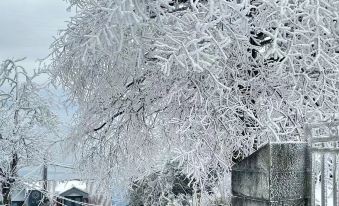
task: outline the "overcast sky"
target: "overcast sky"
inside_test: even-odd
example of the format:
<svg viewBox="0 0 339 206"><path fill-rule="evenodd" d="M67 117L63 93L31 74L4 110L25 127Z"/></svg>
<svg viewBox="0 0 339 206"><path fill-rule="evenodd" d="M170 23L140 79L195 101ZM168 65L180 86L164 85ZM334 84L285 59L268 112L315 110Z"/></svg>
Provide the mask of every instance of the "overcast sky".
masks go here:
<svg viewBox="0 0 339 206"><path fill-rule="evenodd" d="M27 57L27 59L19 63L30 71L38 65L37 59L45 58L49 53L49 47L53 40L53 36L56 36L59 30L66 27L70 16L75 15L66 11L68 4L62 0L0 0L0 62L8 58L15 59ZM57 112L62 120L69 121L66 114L61 108L56 108ZM54 96L59 95L63 95L63 92L58 90ZM41 81L44 81L45 76L42 76Z"/></svg>
<svg viewBox="0 0 339 206"><path fill-rule="evenodd" d="M18 58L27 57L27 60L21 64L26 67L31 68L35 65L36 60L46 57L49 52L49 46L53 41L53 36L56 36L58 30L66 27L66 22L72 14L66 11L67 3L62 0L0 0L0 62L7 58Z"/></svg>
<svg viewBox="0 0 339 206"><path fill-rule="evenodd" d="M19 64L30 70L38 66L37 59L45 58L49 53L49 47L53 40L53 36L56 36L59 30L66 27L70 16L75 15L66 11L68 4L62 0L0 0L0 62L8 58L15 59L26 57L28 58ZM48 101L54 101L51 110L58 114L61 125L61 134L67 133L67 129L66 125L70 125L70 121L71 115L68 115L63 108L61 103L63 94L63 90L51 90L55 92ZM48 94L42 93L44 95Z"/></svg>

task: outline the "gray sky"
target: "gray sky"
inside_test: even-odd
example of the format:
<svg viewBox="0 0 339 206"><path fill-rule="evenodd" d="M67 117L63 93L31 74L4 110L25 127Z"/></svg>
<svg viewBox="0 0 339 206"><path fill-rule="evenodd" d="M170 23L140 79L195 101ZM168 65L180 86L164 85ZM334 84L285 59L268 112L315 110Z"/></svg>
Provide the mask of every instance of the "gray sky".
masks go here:
<svg viewBox="0 0 339 206"><path fill-rule="evenodd" d="M17 58L28 57L25 61L20 64L30 69L36 64L36 60L47 56L49 52L49 46L53 41L53 36L56 36L58 30L66 27L66 22L72 14L66 11L67 3L62 0L0 0L0 61L1 61L7 58Z"/></svg>
<svg viewBox="0 0 339 206"><path fill-rule="evenodd" d="M0 0L0 62L8 58L12 58L17 59L27 57L27 59L19 63L30 71L38 65L37 59L45 58L49 53L49 47L53 40L53 36L56 36L59 30L66 27L70 16L74 15L74 13L65 11L69 4L62 0ZM57 108L57 112L62 119L69 120L69 119L63 110ZM63 91L57 91L55 95L63 95ZM45 76L41 76L41 81L44 81Z"/></svg>
<svg viewBox="0 0 339 206"><path fill-rule="evenodd" d="M49 53L49 47L53 40L53 36L57 36L57 31L66 27L69 17L73 15L72 13L66 11L68 4L62 0L0 0L0 62L8 58L20 58L27 57L27 59L19 64L28 69L34 68L37 64L36 60L46 57ZM50 168L51 175L55 178L62 177L63 179L65 175L65 171L60 171L56 169ZM61 109L56 108L58 114L61 119L67 122L71 118ZM31 172L30 168L26 168L26 171L21 171L26 175L28 170ZM62 162L67 162L64 158Z"/></svg>

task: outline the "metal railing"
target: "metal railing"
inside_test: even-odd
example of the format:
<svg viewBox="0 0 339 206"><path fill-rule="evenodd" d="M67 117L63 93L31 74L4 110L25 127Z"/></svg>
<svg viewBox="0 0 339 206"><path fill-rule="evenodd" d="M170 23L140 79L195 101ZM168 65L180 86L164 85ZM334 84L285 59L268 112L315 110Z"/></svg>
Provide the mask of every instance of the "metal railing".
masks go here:
<svg viewBox="0 0 339 206"><path fill-rule="evenodd" d="M338 199L338 179L339 156L338 158L339 152L339 121L333 121L331 122L325 122L314 124L307 124L305 128L305 132L309 142L312 166L311 167L312 178L311 180L311 206L339 206Z"/></svg>

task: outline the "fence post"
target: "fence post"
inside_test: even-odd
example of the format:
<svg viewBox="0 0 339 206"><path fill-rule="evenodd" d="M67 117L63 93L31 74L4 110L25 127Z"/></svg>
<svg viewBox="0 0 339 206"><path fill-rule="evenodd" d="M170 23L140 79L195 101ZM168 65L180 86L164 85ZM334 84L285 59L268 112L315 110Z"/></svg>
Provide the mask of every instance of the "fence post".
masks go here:
<svg viewBox="0 0 339 206"><path fill-rule="evenodd" d="M339 120L334 120L332 121L326 121L315 123L310 124L306 124L305 129L305 134L308 140L311 153L312 160L312 171L313 177L311 182L312 186L312 206L315 206L316 194L320 194L321 197L318 196L318 201L321 201L321 206L327 206L329 205L338 206L338 170L337 172L338 165L338 161L337 157L339 153L338 143L339 141ZM316 185L320 186L320 191L315 190ZM332 194L330 197L330 187L332 183ZM316 177L320 174L320 178ZM332 201L328 200L332 197Z"/></svg>
<svg viewBox="0 0 339 206"><path fill-rule="evenodd" d="M332 182L333 186L333 206L338 206L338 202L337 198L338 194L337 189L338 185L337 184L337 163L338 165L337 158L337 154L334 154L333 161L333 175L332 173L333 177L333 184Z"/></svg>
<svg viewBox="0 0 339 206"><path fill-rule="evenodd" d="M322 154L321 167L321 204L322 206L326 206L327 204L327 193L326 178L327 174L326 169L327 171L326 166L326 155L324 154Z"/></svg>

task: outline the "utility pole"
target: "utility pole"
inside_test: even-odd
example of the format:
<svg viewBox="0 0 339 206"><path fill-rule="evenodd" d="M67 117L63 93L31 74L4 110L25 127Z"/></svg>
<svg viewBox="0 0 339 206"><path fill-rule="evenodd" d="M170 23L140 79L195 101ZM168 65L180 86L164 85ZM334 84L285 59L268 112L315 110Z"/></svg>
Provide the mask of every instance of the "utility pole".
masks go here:
<svg viewBox="0 0 339 206"><path fill-rule="evenodd" d="M43 172L42 171L43 181L43 190L46 191L47 191L48 185L47 181L48 177L47 175L48 171L47 162L46 157L44 157Z"/></svg>
<svg viewBox="0 0 339 206"><path fill-rule="evenodd" d="M41 201L43 201L43 202L42 206L50 206L51 204L48 194L48 170L47 155L47 151L46 153L43 160L43 168L42 172L43 184L43 189L42 191L43 193Z"/></svg>

